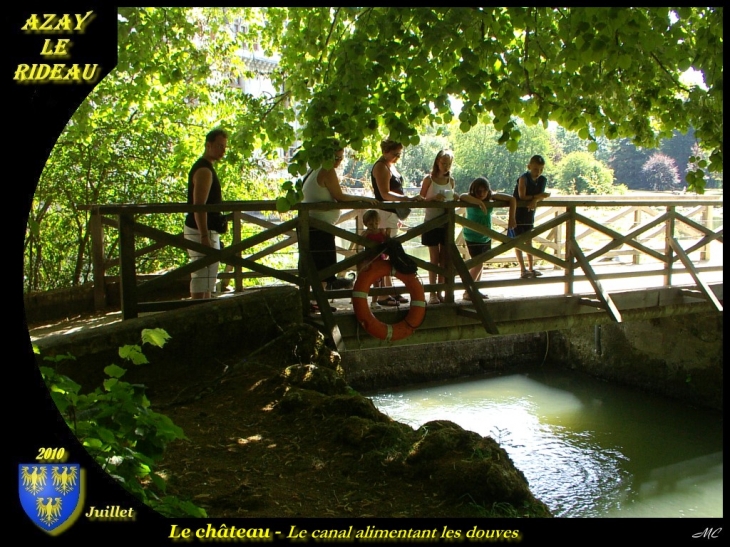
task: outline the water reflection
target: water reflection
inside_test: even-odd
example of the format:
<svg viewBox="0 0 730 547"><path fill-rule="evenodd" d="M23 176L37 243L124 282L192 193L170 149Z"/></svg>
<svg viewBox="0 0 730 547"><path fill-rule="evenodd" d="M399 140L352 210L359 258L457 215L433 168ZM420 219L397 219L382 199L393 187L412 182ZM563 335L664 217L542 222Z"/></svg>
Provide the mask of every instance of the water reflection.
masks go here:
<svg viewBox="0 0 730 547"><path fill-rule="evenodd" d="M392 417L415 428L430 420L447 419L482 435L490 435L502 445L527 479L533 492L550 507L556 516L575 517L616 516L691 517L722 517L722 419L720 414L693 409L656 397L574 374L551 372L543 374L520 374L376 394L372 397L377 407Z"/></svg>

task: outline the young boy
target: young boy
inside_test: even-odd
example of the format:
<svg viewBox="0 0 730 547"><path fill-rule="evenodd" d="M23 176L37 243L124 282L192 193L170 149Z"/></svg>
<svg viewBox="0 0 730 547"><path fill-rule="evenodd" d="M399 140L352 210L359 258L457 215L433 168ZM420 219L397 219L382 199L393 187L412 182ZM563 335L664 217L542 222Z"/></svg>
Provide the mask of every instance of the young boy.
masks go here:
<svg viewBox="0 0 730 547"><path fill-rule="evenodd" d="M516 237L534 228L535 209L538 202L550 196L549 192L545 192L547 180L542 174L545 164L544 158L539 155L533 155L527 166L527 171L519 177L513 194L516 200L529 201L527 207L516 207L516 226L514 232ZM541 272L534 270L533 265L533 255L527 254L528 267L526 269L521 249L515 249L516 256L520 266L522 279L541 276ZM526 242L531 244L531 239Z"/></svg>

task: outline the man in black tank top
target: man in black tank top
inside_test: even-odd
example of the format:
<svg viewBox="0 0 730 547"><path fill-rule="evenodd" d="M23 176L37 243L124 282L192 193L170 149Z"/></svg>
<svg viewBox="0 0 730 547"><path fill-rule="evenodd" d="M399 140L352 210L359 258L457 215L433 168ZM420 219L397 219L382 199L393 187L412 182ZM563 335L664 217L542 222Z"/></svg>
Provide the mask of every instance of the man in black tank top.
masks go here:
<svg viewBox="0 0 730 547"><path fill-rule="evenodd" d="M213 164L224 156L227 144L227 133L221 129L214 129L206 135L205 150L203 156L196 161L189 172L188 181L187 204L216 204L222 202L221 185L214 168ZM225 232L225 223L221 213L209 213L203 212L188 213L185 220L184 237L191 240L216 249L220 249L220 233ZM207 267L192 273L190 287L191 299L211 298L216 283L219 263L215 262ZM191 260L201 258L202 254L192 250L187 250Z"/></svg>

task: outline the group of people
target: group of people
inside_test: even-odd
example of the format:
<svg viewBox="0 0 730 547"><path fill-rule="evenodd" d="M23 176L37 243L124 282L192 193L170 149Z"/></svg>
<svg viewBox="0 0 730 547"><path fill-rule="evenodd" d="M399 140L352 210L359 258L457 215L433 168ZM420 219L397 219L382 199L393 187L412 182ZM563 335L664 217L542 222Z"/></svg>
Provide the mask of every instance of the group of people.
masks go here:
<svg viewBox="0 0 730 547"><path fill-rule="evenodd" d="M404 148L403 144L387 138L381 142L381 156L374 164L370 172L374 198L348 194L343 191L336 171L344 157L344 149L336 144L334 152L334 162L331 168L320 167L307 173L303 182L303 203L356 201L377 204L381 202L443 202L456 200L475 205L467 208L466 218L490 229L492 208L485 205L491 201L504 201L509 205L508 225L509 233L518 236L533 229L536 204L550 195L546 190L546 179L542 174L546 162L539 154L531 157L526 172L518 178L512 195L493 192L487 179L482 176L474 180L465 194L455 193L455 182L450 172L455 157L451 150L439 150L429 174L424 177L419 195L409 196L404 193L404 181L396 166ZM216 204L222 201L220 182L212 165L224 156L227 144L227 133L220 129L215 129L206 136L204 154L193 164L188 177L188 204ZM222 213L193 212L186 215L184 237L199 244L220 249L220 233L227 231ZM367 210L363 216L365 238L381 243L396 235L400 220L396 207ZM308 233L312 262L319 272L337 262L334 234L310 226ZM447 226L441 225L424 233L421 242L428 247L430 263L446 267ZM191 274L191 298L210 298L214 290L218 269L217 262ZM491 237L465 226L463 234L471 258L482 255L491 249ZM516 248L516 257L520 266L522 279L541 275L534 267L532 254L527 253L527 266L522 251ZM394 306L409 302L407 298L395 292L387 297L373 298L371 307ZM333 225L339 220L340 209L310 210L311 217ZM352 280L333 275L322 281L323 288L330 289L352 288ZM425 208L425 222L446 213L443 208ZM479 282L482 272L482 263L469 269L473 279ZM443 302L442 293L432 291L428 303L432 305ZM429 271L429 283L443 283L443 277ZM189 254L192 261L204 254L190 248ZM392 281L387 277L382 280L385 287L392 287ZM517 200L529 202L526 207L517 207ZM319 312L316 303L311 303L311 312ZM371 261L360 265L360 271L368 267ZM471 296L465 292L462 299L469 300ZM373 260L388 258L382 254Z"/></svg>

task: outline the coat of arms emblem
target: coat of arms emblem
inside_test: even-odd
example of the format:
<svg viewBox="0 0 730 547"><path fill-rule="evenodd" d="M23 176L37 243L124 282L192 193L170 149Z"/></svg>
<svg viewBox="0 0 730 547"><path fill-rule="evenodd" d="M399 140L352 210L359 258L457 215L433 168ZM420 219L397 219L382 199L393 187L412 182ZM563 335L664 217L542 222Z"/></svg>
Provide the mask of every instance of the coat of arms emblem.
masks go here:
<svg viewBox="0 0 730 547"><path fill-rule="evenodd" d="M83 508L84 494L84 473L79 464L56 463L40 464L19 464L19 481L18 485L21 504L25 512L38 527L52 535L59 534L71 526L81 513Z"/></svg>

